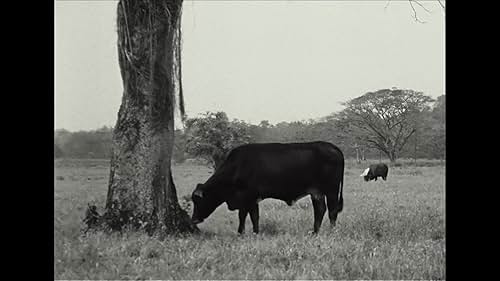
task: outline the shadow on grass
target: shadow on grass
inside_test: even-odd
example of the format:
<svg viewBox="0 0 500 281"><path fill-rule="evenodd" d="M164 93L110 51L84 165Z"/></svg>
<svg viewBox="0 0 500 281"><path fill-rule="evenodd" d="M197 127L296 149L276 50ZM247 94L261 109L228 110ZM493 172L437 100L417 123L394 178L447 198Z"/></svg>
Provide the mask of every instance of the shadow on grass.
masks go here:
<svg viewBox="0 0 500 281"><path fill-rule="evenodd" d="M250 237L269 236L276 236L284 233L286 229L281 229L276 223L272 222L260 222L259 225L259 233L257 234L253 233L252 228L247 228L243 234L238 234L236 230L228 232L218 232L211 230L203 229L198 233L190 234L189 236L195 239L210 240L214 239L227 238L240 238L245 239Z"/></svg>

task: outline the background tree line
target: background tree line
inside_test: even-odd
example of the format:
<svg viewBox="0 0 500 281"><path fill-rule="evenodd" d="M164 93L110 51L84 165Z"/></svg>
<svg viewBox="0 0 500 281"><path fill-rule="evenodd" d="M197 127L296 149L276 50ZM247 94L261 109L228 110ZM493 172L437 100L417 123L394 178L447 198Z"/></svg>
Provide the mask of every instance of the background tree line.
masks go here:
<svg viewBox="0 0 500 281"><path fill-rule="evenodd" d="M71 132L64 129L59 129L54 132L54 152L56 158L96 158L100 159L103 158L107 159L111 157L112 140L113 128L105 126L95 130Z"/></svg>
<svg viewBox="0 0 500 281"><path fill-rule="evenodd" d="M196 117L186 119L185 128L176 130L173 157L174 162L182 162L188 158L204 158L216 168L226 153L236 146L246 143L285 142L303 142L320 140L334 143L340 147L347 158L369 159L388 158L394 161L398 158L411 158L444 159L445 155L445 95L440 96L435 100L418 92L392 88L369 93L344 103L345 110L314 120L283 122L272 124L265 119L256 125L237 119L230 120L225 112L207 112ZM97 130L72 132L63 129L55 130L55 158L110 158L113 128L105 126Z"/></svg>

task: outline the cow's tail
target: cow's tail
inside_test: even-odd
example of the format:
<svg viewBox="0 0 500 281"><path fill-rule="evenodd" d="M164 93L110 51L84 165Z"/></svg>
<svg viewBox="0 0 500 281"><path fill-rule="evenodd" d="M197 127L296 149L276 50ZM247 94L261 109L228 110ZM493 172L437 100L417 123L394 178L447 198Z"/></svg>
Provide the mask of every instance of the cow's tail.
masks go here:
<svg viewBox="0 0 500 281"><path fill-rule="evenodd" d="M337 180L339 187L338 185L337 203L333 211L338 214L339 213L343 210L343 191L344 171L344 163L342 163L342 166L339 172L340 172L337 176L338 182Z"/></svg>
<svg viewBox="0 0 500 281"><path fill-rule="evenodd" d="M343 164L340 177L339 186L338 203L336 208L336 212L339 213L343 210L343 189L344 171L344 166Z"/></svg>
<svg viewBox="0 0 500 281"><path fill-rule="evenodd" d="M328 206L330 211L330 207L333 207L332 211L336 213L340 213L343 209L343 195L344 173L345 159L343 153L339 148L332 144L330 144L330 149L328 152L332 157L334 159L331 163L335 168L334 176L335 178L334 184L338 184L338 194L336 194L337 198L337 202L336 206Z"/></svg>

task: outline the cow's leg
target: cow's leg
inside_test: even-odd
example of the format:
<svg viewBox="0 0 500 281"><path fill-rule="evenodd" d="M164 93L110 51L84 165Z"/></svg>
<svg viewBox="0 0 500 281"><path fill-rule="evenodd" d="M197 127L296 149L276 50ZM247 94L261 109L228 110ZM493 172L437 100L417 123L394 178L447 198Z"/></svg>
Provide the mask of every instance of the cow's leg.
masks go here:
<svg viewBox="0 0 500 281"><path fill-rule="evenodd" d="M248 212L248 210L246 209L240 209L239 212L239 222L238 233L241 234L244 232L245 228L245 223Z"/></svg>
<svg viewBox="0 0 500 281"><path fill-rule="evenodd" d="M330 222L330 226L333 227L336 225L336 221L338 213L339 205L339 203L338 194L332 192L326 195L328 210L328 214Z"/></svg>
<svg viewBox="0 0 500 281"><path fill-rule="evenodd" d="M382 177L385 182L386 180L386 176L385 176L383 177Z"/></svg>
<svg viewBox="0 0 500 281"><path fill-rule="evenodd" d="M253 227L253 232L257 234L259 233L259 208L257 202L249 211Z"/></svg>
<svg viewBox="0 0 500 281"><path fill-rule="evenodd" d="M325 196L322 194L312 194L311 197L313 205L314 213L314 233L318 233L319 230L326 210Z"/></svg>

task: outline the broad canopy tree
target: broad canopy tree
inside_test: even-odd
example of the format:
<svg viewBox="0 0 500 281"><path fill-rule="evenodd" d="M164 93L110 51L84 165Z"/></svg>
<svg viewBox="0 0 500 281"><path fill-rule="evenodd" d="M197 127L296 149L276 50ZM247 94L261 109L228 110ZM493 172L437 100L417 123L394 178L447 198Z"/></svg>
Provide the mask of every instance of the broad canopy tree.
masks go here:
<svg viewBox="0 0 500 281"><path fill-rule="evenodd" d="M340 120L344 123L344 127L357 135L355 137L368 145L381 151L387 155L391 162L394 162L410 137L416 132L417 125L421 117L420 113L433 101L431 97L426 96L421 92L408 89L401 89L394 88L390 89L383 89L373 92L369 92L361 96L348 101L342 104L346 107L340 114Z"/></svg>

